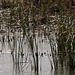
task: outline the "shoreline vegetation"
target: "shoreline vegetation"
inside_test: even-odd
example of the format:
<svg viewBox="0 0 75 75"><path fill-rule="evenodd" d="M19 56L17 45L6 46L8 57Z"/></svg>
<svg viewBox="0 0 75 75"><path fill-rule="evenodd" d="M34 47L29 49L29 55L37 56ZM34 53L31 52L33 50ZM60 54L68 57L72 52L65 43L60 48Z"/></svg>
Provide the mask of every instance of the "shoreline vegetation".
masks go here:
<svg viewBox="0 0 75 75"><path fill-rule="evenodd" d="M65 11L67 9L73 8L73 6L75 6L75 1L74 0L71 0L69 1L69 0L46 0L46 1L43 1L43 0L41 1L41 0L0 0L0 7L7 8L11 7L11 5L15 5L16 6L17 2L19 3L20 2L22 3L23 6L25 4L25 7L27 5L30 4L30 3L35 4L35 7L37 5L37 9L39 7L40 1L41 1L42 4L43 2L46 3L48 5L49 4L49 7L48 8L53 6L56 5L56 7L58 7L59 10L59 7L62 8L64 6L65 7ZM29 3L29 2L31 2ZM26 3L26 4L25 3Z"/></svg>
<svg viewBox="0 0 75 75"><path fill-rule="evenodd" d="M46 35L49 41L51 48L53 60L55 69L57 69L58 65L58 58L59 58L61 66L63 67L64 63L65 60L67 62L66 66L67 65L71 68L75 68L75 11L74 13L75 9L75 1L73 0L21 0L23 1L19 0L1 0L0 3L0 9L2 10L7 9L11 10L9 12L10 17L9 18L5 18L4 21L9 24L7 24L8 30L10 30L9 28L13 29L12 30L12 32L14 36L15 34L16 29L19 29L19 31L23 31L23 38L27 37L29 44L31 48L31 53L32 51L34 61L35 69L36 70L37 68L37 75L38 75L38 47L35 35L36 30L38 30L39 35L42 30L45 36ZM34 52L34 43L36 47L36 54L37 54L35 57ZM57 39L53 39L52 34L54 34L56 38ZM5 16L4 12L2 12L2 16ZM8 36L8 42L10 43L9 39L9 35ZM21 52L21 56L23 53L23 49ZM0 21L2 22L3 21L3 17ZM57 46L58 52L56 49L56 44ZM14 50L12 51L11 51L12 53L10 54L13 54ZM14 40L16 39L13 36ZM51 63L52 67L53 69L53 66ZM57 41L56 42L56 43L53 42ZM9 34L9 31L8 33ZM34 34L31 34L32 33Z"/></svg>

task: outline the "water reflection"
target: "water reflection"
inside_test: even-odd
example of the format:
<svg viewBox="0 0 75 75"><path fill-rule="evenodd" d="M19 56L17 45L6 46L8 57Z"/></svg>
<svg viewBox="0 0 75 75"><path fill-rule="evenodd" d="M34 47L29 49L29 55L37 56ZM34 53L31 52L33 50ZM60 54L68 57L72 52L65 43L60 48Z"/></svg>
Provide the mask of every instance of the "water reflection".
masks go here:
<svg viewBox="0 0 75 75"><path fill-rule="evenodd" d="M60 64L61 63L57 62L58 58L58 53L56 40L55 33L52 32L52 31L45 29L50 32L48 33L47 33L43 31L35 30L32 26L30 30L30 26L25 33L22 28L18 26L14 24L14 22L10 24L9 22L8 24L8 18L6 22L5 20L7 19L4 16L5 13L4 12L8 10L9 10L10 13L10 10L9 9L3 10L2 11L1 15L4 20L3 21L1 20L2 21L0 27L0 75L6 75L4 74L9 75L7 74L12 75L74 75L74 71L72 70L71 70L65 66L66 67L61 68ZM10 18L9 14L8 13L7 17ZM13 19L12 21L14 21ZM18 24L20 24L19 22Z"/></svg>
<svg viewBox="0 0 75 75"><path fill-rule="evenodd" d="M4 60L3 62L1 58L0 58L2 63L5 64L7 63L4 63L8 60L6 59L12 60L11 63L10 62L9 60L8 63L10 63L10 64L7 64L8 66L13 65L11 68L13 75L22 75L24 72L24 74L27 73L27 75L33 74L31 75L35 74L33 75L37 74L35 73L36 65L35 67L34 62L36 64L37 57L35 56L37 56L36 53L36 48L35 48L33 53L31 50L29 42L28 44L29 39L28 41L26 37L24 38L23 39L21 35L21 37L15 36L15 38L11 35L9 37L7 36L3 37L5 36L1 36L0 40L1 38L0 44L2 52L0 52L1 57L5 57L3 58ZM49 70L51 68L50 67L49 65L50 65L47 55L48 55L46 51L47 48L49 51L50 47L50 46L47 39L42 42L42 41L40 37L35 39L37 39L38 47L38 51L39 49L38 54L39 54L38 59L39 65L38 66L39 68L38 69L39 75L42 75L43 74L45 70ZM45 72L45 73L50 74L50 72L48 71L49 72ZM36 45L35 43L37 42L35 41L34 40L34 45ZM13 40L12 41L9 39L13 38ZM45 38L43 37L41 38L43 39ZM11 53L12 51L13 49L13 53ZM3 71L6 72L6 71L7 70ZM13 34L15 35L15 33ZM46 47L45 45L46 43ZM35 47L37 46L33 46ZM11 59L10 57L11 55ZM1 69L3 69L2 67ZM36 36L37 38L37 35Z"/></svg>
<svg viewBox="0 0 75 75"><path fill-rule="evenodd" d="M34 53L32 53L31 50L29 42L28 44L29 39L28 41L26 37L24 38L23 39L21 35L21 37L15 36L15 40L14 37L12 41L9 41L8 40L5 35L5 37L3 36L1 36L0 39L1 40L0 43L0 50L1 48L2 52L0 52L0 74L5 75L5 74L8 75L8 74L13 75L37 75L35 71L35 70L37 66L34 65L34 63L37 64L36 62L37 60L36 53L35 55L36 51L36 46L34 46ZM57 70L51 69L51 63L49 59L49 57L50 57L50 60L51 58L51 57L50 46L49 41L46 37L45 39L43 34L42 37L38 37L37 38L38 34L36 34L36 40L38 45L38 74L41 75L74 75L74 71L69 69L70 68L62 67L64 68L59 67ZM13 50L13 52L11 55L11 50ZM11 39L13 36L10 35ZM34 45L36 45L35 42L34 40ZM21 55L24 54L23 56ZM3 39L4 37L4 41ZM10 38L8 39L10 40ZM47 56L49 55L50 55L50 56ZM33 55L34 54L34 57Z"/></svg>
<svg viewBox="0 0 75 75"><path fill-rule="evenodd" d="M65 66L64 68L60 67L57 71L56 70L54 75L74 75L75 74L75 70L74 72L75 69L71 69L70 68Z"/></svg>

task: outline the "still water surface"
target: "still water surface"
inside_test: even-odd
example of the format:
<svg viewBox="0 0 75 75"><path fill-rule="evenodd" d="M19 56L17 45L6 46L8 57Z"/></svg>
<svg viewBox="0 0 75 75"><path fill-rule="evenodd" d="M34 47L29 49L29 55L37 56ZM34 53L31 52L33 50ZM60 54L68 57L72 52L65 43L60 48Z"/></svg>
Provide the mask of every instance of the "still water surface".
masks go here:
<svg viewBox="0 0 75 75"><path fill-rule="evenodd" d="M25 63L24 60L28 53L26 50L27 54L26 52L23 59L23 62L20 61L20 64L19 64L14 61L13 60L13 56L11 54L10 47L6 39L5 38L6 42L2 43L2 40L0 42L0 50L1 48L2 52L0 52L0 75L36 75L33 71L33 65L31 64L31 60L33 60L31 57L33 56L29 55L28 54L27 61L29 63ZM45 55L45 53L43 56L39 56L39 75L75 75L75 71L70 69L65 66L63 68L59 67L58 70L55 71L54 68L52 71L50 63L48 56L48 54ZM42 39L44 39L44 40L42 43L40 39L41 39L39 36L38 41L41 43L38 43L38 48L39 52L46 52L48 49L50 52L50 46L48 42L49 42L46 38L46 41L43 36ZM26 49L27 48L28 48L26 44L25 51ZM2 38L0 36L0 38L1 40Z"/></svg>
<svg viewBox="0 0 75 75"><path fill-rule="evenodd" d="M3 30L4 32L2 33L1 31L0 34L0 51L3 51L1 52L0 53L0 75L37 75L34 72L33 58L32 56L31 49L28 42L27 38L22 38L24 37L20 35L22 34L20 33L15 32L14 34L10 32L9 31L11 31L10 27L8 30L6 27L6 22L3 21L3 23L0 22L0 31ZM36 34L36 38L38 47L38 54L39 54L38 58L39 66L38 64L39 75L75 75L75 69L72 70L67 67L66 68L66 64L63 68L60 66L60 63L58 68L57 70L51 69L51 63L53 64L52 60L53 61L52 56L49 57L49 56L51 53L51 49L48 38L43 36L45 35L42 33L43 34L38 37L38 34ZM24 54L23 58L20 56L22 55L18 53L21 53L22 49ZM34 43L34 53L36 52L36 48ZM11 55L11 51L14 50L14 55ZM10 40L9 42L8 40L8 35ZM13 40L13 35L16 38L14 39ZM43 53L43 56L39 55L42 53ZM5 16L3 16L3 19L5 19ZM2 15L2 14L0 15L1 17ZM9 19L9 14L8 17ZM1 14L1 10L0 12ZM10 33L8 34L8 33L8 32ZM35 44L35 41L34 42Z"/></svg>

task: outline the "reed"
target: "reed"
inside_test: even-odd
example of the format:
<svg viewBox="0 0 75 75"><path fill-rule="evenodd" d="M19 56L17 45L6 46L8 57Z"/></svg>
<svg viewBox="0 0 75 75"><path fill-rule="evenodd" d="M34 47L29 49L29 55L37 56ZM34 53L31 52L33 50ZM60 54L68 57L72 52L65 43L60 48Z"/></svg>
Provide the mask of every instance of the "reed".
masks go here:
<svg viewBox="0 0 75 75"><path fill-rule="evenodd" d="M23 0L21 1L17 0L13 0L11 3L11 0L10 0L7 2L4 0L2 2L3 7L2 8L3 10L9 8L10 12L10 19L7 19L8 25L7 24L8 28L8 35L9 37L10 36L9 32L11 28L13 32L13 48L11 52L13 53L16 52L15 56L12 57L16 57L12 59L16 60L19 64L21 58L22 59L23 59L22 55L24 50L23 48L23 44L26 36L26 38L28 43L28 48L29 46L32 54L32 55L35 68L34 68L36 73L38 74L36 75L39 75L38 70L39 66L38 59L38 44L36 38L36 31L38 31L38 34L39 36L42 31L46 37L47 35L47 39L48 38L51 49L51 53L53 61L49 61L54 63L51 63L52 68L53 68L57 69L59 60L60 60L60 63L62 67L63 67L65 59L67 60L69 61L67 61L70 67L71 68L75 66L74 61L75 40L73 39L75 39L75 35L74 31L75 29L71 26L74 26L74 13L72 13L71 6L72 8L72 3L70 0L69 4L69 8L68 5L66 5L67 0L65 1L58 2L60 1L58 0L38 0L40 1L36 0L37 1L33 0ZM18 44L17 42L16 38L17 40L16 34L15 36L17 30L20 30L20 37ZM8 42L10 46L10 38L8 37ZM36 57L34 53L34 52L36 51ZM4 12L1 13L4 15ZM21 32L24 33L22 34L21 35ZM18 45L19 42L19 46L16 45ZM23 35L23 37L21 36L22 35ZM18 52L19 54L16 53ZM61 3L61 7L60 5ZM3 21L3 18L2 19ZM53 34L55 35L52 35Z"/></svg>

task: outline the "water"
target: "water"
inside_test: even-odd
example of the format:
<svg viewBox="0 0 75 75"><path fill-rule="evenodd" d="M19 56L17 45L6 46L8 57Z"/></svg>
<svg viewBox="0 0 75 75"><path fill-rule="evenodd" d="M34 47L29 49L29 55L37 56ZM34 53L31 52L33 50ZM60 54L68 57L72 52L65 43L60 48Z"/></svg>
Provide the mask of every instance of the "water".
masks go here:
<svg viewBox="0 0 75 75"><path fill-rule="evenodd" d="M9 44L8 43L7 39L4 40L6 40L3 44L2 40L0 42L0 50L2 50L2 52L0 52L0 75L6 75L4 74L9 75L7 74L12 75L35 75L34 70L33 72L34 65L33 67L33 63L32 59L33 61L32 55L28 52L30 51L26 51L30 48L28 47L27 47L29 45L25 45L27 46L24 49L25 53L23 54L25 54L22 60L20 56L20 63L18 64L16 60L17 59L19 59L15 57L13 61L13 56L11 54L11 49ZM38 45L39 49L38 47L39 53L39 54L43 52L43 53L46 52L47 54L45 54L42 56L39 55L39 75L74 75L75 73L75 71L74 70L70 70L70 69L66 67L60 68L62 67L57 68L59 69L55 71L54 68L52 71L51 67L51 63L48 57L48 56L47 49L49 53L50 51L50 47L48 39L47 39L42 36L42 39L40 36L38 39L39 43L38 41ZM25 63L26 58L25 60L25 58L27 57L27 62ZM45 40L43 41L43 43L41 39ZM1 40L2 38L0 37Z"/></svg>
<svg viewBox="0 0 75 75"><path fill-rule="evenodd" d="M32 63L33 63L32 59L33 61L32 54L29 53L31 53L29 49L27 42L25 46L25 48L23 45L24 50L24 54L25 54L23 59L22 61L20 56L20 64L18 64L16 59L18 59L18 57L15 57L15 53L14 52L14 57L11 55L11 50L10 45L13 45L11 40L11 43L10 41L11 44L9 44L7 39L5 37L5 42L2 42L2 38L1 36L0 47L2 51L0 54L0 67L1 71L0 69L0 74L4 75L4 74L8 75L8 73L11 75L15 75L15 73L18 73L16 75L20 75L24 74L31 75L32 74L31 70L33 69L31 68L35 68L34 67ZM39 49L38 47L39 51L39 71L40 75L43 74L49 75L50 73L50 72L46 70L50 70L51 69L50 62L48 58L48 54L45 55L44 53L43 56L40 56L40 54L46 52L47 54L47 50L51 50L50 49L49 41L48 40L44 40L44 37L41 38L45 41L42 42L40 37L38 38L39 42L38 40L38 45ZM19 44L18 43L20 43L18 40L17 43L18 41L17 46L17 52L18 50ZM27 57L27 63L25 63L26 58L25 60L25 58ZM47 72L44 73L45 70ZM14 58L14 60L12 59Z"/></svg>
<svg viewBox="0 0 75 75"><path fill-rule="evenodd" d="M58 67L59 68L55 70L54 68L54 64L52 54L50 42L47 36L43 34L45 33L41 32L39 36L39 32L37 31L36 30L35 37L34 39L33 34L32 32L29 36L28 33L23 39L23 33L22 28L20 31L22 32L19 32L19 29L12 29L12 28L7 26L8 24L8 22L10 17L9 15L11 14L6 15L6 18L2 13L0 16L1 17L0 28L0 75L38 75L35 72L35 66L33 65L37 64L37 60L38 62L38 74L41 75L75 75L75 71L74 71L75 69L71 70L73 69L68 69L70 68L65 65L64 65L63 69L60 65L60 62ZM54 38L52 42L54 42L51 44L55 45L56 43L56 41L55 34L52 32L50 37ZM0 13L3 12L9 11L9 13L10 13L9 9L5 9L7 10L1 10ZM37 58L36 53L38 49L38 61ZM57 44L55 48L56 50L57 52ZM6 19L7 16L7 21ZM15 25L14 28L16 27ZM12 53L13 50L13 55ZM34 54L34 58L33 56ZM53 66L53 70L52 68Z"/></svg>
<svg viewBox="0 0 75 75"><path fill-rule="evenodd" d="M4 74L9 75L7 74L12 75L14 74L12 74L13 68L12 59L11 55L7 53L8 54L0 54L0 75L6 75Z"/></svg>

